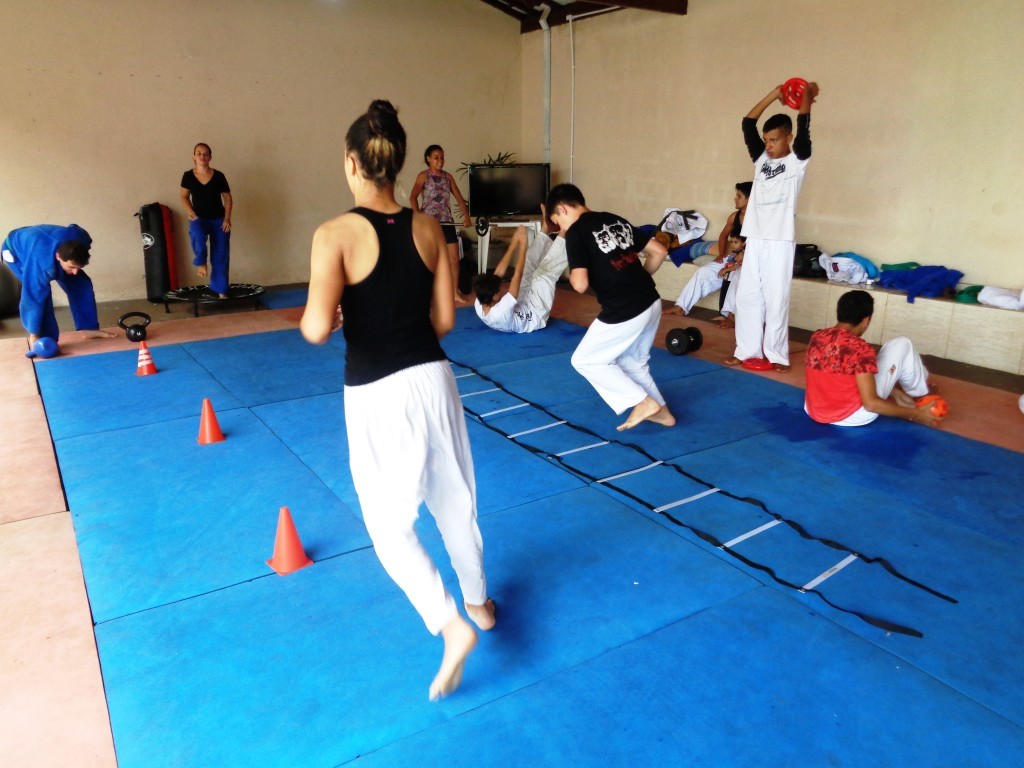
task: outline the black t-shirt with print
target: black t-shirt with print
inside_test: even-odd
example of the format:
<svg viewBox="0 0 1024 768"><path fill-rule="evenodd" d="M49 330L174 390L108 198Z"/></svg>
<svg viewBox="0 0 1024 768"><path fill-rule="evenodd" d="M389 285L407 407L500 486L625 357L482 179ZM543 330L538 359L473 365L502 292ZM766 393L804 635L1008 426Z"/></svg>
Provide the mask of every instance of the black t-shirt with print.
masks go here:
<svg viewBox="0 0 1024 768"><path fill-rule="evenodd" d="M598 319L606 323L620 323L638 316L660 298L651 275L644 270L639 254L649 239L622 217L610 213L587 211L569 228L565 236L569 269L587 268L590 285L593 289L601 306Z"/></svg>

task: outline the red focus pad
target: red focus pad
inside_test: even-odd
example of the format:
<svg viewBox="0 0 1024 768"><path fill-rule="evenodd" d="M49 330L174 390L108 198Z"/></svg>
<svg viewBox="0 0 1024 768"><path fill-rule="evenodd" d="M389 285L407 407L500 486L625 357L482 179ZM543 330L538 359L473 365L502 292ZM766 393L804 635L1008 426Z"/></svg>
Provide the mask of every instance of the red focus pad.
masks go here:
<svg viewBox="0 0 1024 768"><path fill-rule="evenodd" d="M753 357L747 359L742 362L743 367L751 370L762 371L773 370L774 364L765 358Z"/></svg>
<svg viewBox="0 0 1024 768"><path fill-rule="evenodd" d="M790 107L798 110L802 102L802 97L808 83L803 78L791 78L784 83L782 87L782 93L784 102Z"/></svg>

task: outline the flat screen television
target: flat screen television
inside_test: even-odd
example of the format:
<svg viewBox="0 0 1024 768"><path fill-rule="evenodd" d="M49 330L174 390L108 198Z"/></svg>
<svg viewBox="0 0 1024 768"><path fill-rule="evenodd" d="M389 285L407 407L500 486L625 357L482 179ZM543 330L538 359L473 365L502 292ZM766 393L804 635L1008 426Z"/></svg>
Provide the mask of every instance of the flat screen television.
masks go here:
<svg viewBox="0 0 1024 768"><path fill-rule="evenodd" d="M545 201L550 185L550 165L546 163L524 163L509 166L473 165L469 168L469 203L471 216L489 218L506 216L539 215L541 203Z"/></svg>

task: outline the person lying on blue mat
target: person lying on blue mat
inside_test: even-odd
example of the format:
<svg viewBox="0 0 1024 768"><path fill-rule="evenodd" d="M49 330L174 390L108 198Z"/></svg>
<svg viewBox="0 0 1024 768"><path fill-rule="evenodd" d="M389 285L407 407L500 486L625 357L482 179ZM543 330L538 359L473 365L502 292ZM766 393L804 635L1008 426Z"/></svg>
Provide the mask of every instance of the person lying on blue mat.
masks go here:
<svg viewBox="0 0 1024 768"><path fill-rule="evenodd" d="M568 265L564 238L560 236L550 237L548 223L542 204L542 232L530 245L525 227L517 228L509 246L493 273L477 276L475 283L476 300L474 304L476 314L484 324L495 330L512 333L525 333L542 329L546 326L553 304L557 281ZM502 280L515 253L517 254L512 279L507 292L501 293Z"/></svg>
<svg viewBox="0 0 1024 768"><path fill-rule="evenodd" d="M111 338L113 334L100 330L92 282L83 270L90 260L91 237L84 229L74 223L67 226L39 225L15 229L6 236L0 251L3 263L21 282L20 315L22 323L29 335L29 346L33 348L38 338L47 337L57 341L59 332L54 310L50 283L55 280L67 295L76 330L84 331L85 338Z"/></svg>
<svg viewBox="0 0 1024 768"><path fill-rule="evenodd" d="M841 426L859 426L872 423L880 414L934 427L940 426L943 416L932 412L933 402L918 403L928 392L928 372L910 340L905 337L896 337L885 343L877 353L862 337L870 323L873 312L873 298L867 291L853 290L840 297L837 307L837 324L830 328L818 330L811 336L805 358L806 380L805 410L814 421Z"/></svg>

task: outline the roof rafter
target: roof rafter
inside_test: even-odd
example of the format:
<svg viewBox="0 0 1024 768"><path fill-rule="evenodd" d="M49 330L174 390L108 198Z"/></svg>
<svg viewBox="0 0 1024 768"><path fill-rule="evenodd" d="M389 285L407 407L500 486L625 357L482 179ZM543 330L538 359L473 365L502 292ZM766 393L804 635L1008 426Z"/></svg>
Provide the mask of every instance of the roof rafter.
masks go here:
<svg viewBox="0 0 1024 768"><path fill-rule="evenodd" d="M544 4L551 8L546 22L552 27L567 23L569 18L602 11L612 11L626 9L644 10L683 15L687 13L688 0L620 0L616 2L609 0L576 0L572 2L555 2L551 0L543 3L539 0L480 0L486 4L520 21L521 34L541 29L540 21Z"/></svg>

